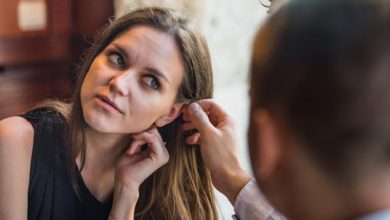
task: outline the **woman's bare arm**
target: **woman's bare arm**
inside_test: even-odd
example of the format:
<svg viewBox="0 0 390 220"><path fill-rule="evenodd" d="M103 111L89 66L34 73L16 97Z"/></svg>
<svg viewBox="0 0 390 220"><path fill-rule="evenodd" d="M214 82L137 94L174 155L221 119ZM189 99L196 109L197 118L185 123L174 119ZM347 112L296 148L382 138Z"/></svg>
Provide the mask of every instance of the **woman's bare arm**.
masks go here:
<svg viewBox="0 0 390 220"><path fill-rule="evenodd" d="M34 130L32 126L28 121L21 117L11 117L0 121L0 219L15 220L23 220L27 219L28 199L28 191L30 167L34 134Z"/></svg>

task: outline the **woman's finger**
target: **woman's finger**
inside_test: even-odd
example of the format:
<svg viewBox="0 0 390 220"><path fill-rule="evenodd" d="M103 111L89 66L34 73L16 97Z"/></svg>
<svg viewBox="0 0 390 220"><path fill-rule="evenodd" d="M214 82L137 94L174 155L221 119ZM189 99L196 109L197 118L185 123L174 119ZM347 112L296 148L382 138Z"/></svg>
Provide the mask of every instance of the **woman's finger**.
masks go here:
<svg viewBox="0 0 390 220"><path fill-rule="evenodd" d="M149 129L149 130L133 136L134 141L143 141L143 143L147 144L149 152L149 156L154 158L155 159L159 160L160 157L162 157L164 162L166 162L169 157L168 152L163 141L161 136L158 131L157 128L153 127L155 128Z"/></svg>
<svg viewBox="0 0 390 220"><path fill-rule="evenodd" d="M147 143L143 140L141 139L139 140L133 140L131 144L130 143L130 147L127 149L127 153L130 155L136 154L137 153L141 151L144 144L145 144Z"/></svg>
<svg viewBox="0 0 390 220"><path fill-rule="evenodd" d="M151 136L156 136L157 140L163 142L162 138L156 127L153 127L145 131L132 136L133 139L135 140L139 140L143 139L147 136L153 135Z"/></svg>

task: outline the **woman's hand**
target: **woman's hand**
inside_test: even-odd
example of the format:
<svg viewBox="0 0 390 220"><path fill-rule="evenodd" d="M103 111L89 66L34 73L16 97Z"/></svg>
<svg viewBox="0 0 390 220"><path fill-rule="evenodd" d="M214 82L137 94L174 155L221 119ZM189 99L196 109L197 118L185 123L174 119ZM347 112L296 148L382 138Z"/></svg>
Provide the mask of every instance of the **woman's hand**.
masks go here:
<svg viewBox="0 0 390 220"><path fill-rule="evenodd" d="M169 155L164 143L156 127L153 127L147 131L137 134L133 135L133 140L131 144L127 150L120 158L117 164L116 171L116 183L119 183L131 188L138 189L142 182L160 167L167 163L169 159Z"/></svg>
<svg viewBox="0 0 390 220"><path fill-rule="evenodd" d="M117 163L115 174L115 182L114 201L110 216L110 219L133 219L134 215L135 206L138 199L139 191L138 193L139 187L145 179L158 169L168 162L169 158L169 154L161 137L156 127L154 127L146 131L132 136L133 140L127 151L122 154Z"/></svg>

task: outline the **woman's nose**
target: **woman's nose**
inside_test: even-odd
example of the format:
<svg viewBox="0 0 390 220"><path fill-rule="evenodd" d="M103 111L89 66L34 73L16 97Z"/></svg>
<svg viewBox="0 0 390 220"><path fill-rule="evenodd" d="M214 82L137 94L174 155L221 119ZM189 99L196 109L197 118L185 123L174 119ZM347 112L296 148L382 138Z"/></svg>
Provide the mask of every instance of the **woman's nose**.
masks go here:
<svg viewBox="0 0 390 220"><path fill-rule="evenodd" d="M130 87L132 75L135 75L130 73L132 72L130 71L124 71L126 72L121 72L113 76L109 83L110 89L117 93L118 93L123 96L125 96L129 95L130 91Z"/></svg>

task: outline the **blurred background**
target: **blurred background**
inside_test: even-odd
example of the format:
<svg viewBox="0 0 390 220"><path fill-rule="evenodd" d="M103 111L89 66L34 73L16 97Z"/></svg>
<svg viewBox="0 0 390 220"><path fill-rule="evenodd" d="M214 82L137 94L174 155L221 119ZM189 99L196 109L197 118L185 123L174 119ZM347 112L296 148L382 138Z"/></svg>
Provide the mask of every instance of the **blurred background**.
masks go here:
<svg viewBox="0 0 390 220"><path fill-rule="evenodd" d="M65 99L69 97L74 81L74 70L83 52L92 40L95 33L108 22L108 18L114 15L113 1L102 1L84 0L80 1L74 0L0 0L0 119L13 115L20 114L33 106L38 102L46 98L54 98Z"/></svg>
<svg viewBox="0 0 390 220"><path fill-rule="evenodd" d="M0 120L9 116L21 114L43 99L49 98L68 99L74 86L75 74L75 69L83 53L93 40L94 35L111 19L137 7L148 6L162 6L174 8L182 11L196 21L208 40L212 59L215 78L215 98L240 124L241 155L245 168L250 172L247 150L246 134L248 122L248 69L251 44L256 31L266 16L267 8L263 7L258 0L110 0L100 1L92 0L0 0ZM225 197L216 192L221 219L231 219L233 208Z"/></svg>

